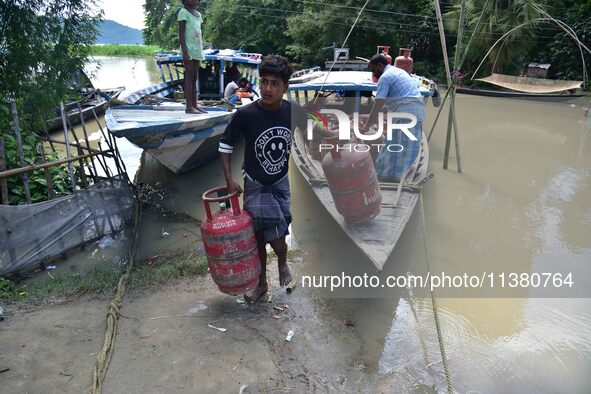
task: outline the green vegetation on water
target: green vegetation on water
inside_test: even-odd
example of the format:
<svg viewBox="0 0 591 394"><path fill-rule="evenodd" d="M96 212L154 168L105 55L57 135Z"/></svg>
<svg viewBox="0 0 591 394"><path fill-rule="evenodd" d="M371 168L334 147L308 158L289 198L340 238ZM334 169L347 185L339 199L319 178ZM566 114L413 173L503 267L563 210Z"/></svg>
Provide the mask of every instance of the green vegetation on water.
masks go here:
<svg viewBox="0 0 591 394"><path fill-rule="evenodd" d="M97 56L153 56L155 52L162 50L159 46L151 45L127 45L109 44L107 45L93 45L91 48L91 54Z"/></svg>
<svg viewBox="0 0 591 394"><path fill-rule="evenodd" d="M4 278L0 278L0 304L11 309L20 309L42 305L79 296L86 294L107 296L113 294L116 290L119 279L123 273L121 269L112 267L99 267L89 272L63 275L53 274L51 279L42 280L25 283L16 283ZM144 290L153 286L166 284L176 279L206 274L208 270L207 262L205 256L191 253L164 256L159 261L160 265L153 267L143 264L134 266L127 283L127 289L132 292Z"/></svg>

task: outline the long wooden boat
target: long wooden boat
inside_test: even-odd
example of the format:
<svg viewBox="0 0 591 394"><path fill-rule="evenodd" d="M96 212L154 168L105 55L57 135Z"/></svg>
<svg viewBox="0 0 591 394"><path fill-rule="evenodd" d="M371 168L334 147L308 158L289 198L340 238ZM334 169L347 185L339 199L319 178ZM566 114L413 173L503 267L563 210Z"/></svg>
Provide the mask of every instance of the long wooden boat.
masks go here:
<svg viewBox="0 0 591 394"><path fill-rule="evenodd" d="M530 93L514 91L484 89L465 87L456 87L456 93L471 95L491 97L512 98L526 99L539 101L560 102L569 101L584 96L584 94L576 93L572 94L544 93Z"/></svg>
<svg viewBox="0 0 591 394"><path fill-rule="evenodd" d="M184 81L181 77L182 57L177 54L156 54L156 60L161 72L163 82L138 91L123 99L124 105L114 106L107 110L105 117L108 130L117 137L124 137L137 146L145 150L162 164L175 173L182 173L215 159L218 155L218 142L237 107L222 101L225 84L224 77L225 66L230 64L235 65L240 74L251 81L254 91L257 92L258 69L262 56L258 54L246 53L230 50L206 50L204 67L218 70L218 75L206 75L200 82L201 89L200 98L206 97L212 100L199 102L208 112L204 114L186 114L184 102L175 98L181 96ZM251 100L242 98L238 105L247 105Z"/></svg>
<svg viewBox="0 0 591 394"><path fill-rule="evenodd" d="M295 164L322 204L347 235L367 256L378 270L382 269L395 247L418 201L421 188L433 175L428 171L429 151L426 136L422 134L420 153L411 168L404 174L400 183L380 182L382 198L381 210L378 216L363 224L348 224L337 210L329 189L320 161L314 159L301 135L296 133L293 140L292 155ZM371 80L371 73L356 71L334 71L329 74L302 83L290 84L288 99L295 100L301 98L302 92L308 97L312 93L322 90L323 92L338 91L348 92L360 101L363 93L375 91L378 85ZM435 87L434 82L422 77L415 77L421 85L421 93L426 101L433 94Z"/></svg>
<svg viewBox="0 0 591 394"><path fill-rule="evenodd" d="M90 119L93 120L94 114L98 115L103 114L111 101L118 98L124 90L124 87L116 87L118 88L94 89L89 93L84 96L81 100L68 103L65 106L65 111L70 121L74 125L80 123L80 118L78 105L79 103L82 110L82 116L85 121ZM63 128L61 116L57 116L45 122L48 132Z"/></svg>

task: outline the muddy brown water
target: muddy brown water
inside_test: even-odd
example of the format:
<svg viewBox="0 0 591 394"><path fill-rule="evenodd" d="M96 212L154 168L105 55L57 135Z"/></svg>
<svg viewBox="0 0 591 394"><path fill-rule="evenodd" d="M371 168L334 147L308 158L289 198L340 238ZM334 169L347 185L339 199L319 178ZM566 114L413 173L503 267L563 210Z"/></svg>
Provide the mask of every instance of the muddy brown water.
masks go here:
<svg viewBox="0 0 591 394"><path fill-rule="evenodd" d="M585 118L584 108L590 105L588 98L562 103L551 103L458 95L457 104L463 174L456 173L453 145L449 171L442 168L446 121L445 110L430 143L431 157L429 168L436 175L423 190L424 213L418 205L384 271L390 275L427 273L427 261L432 271L465 272L533 272L537 270L591 265L591 120ZM454 388L460 392L589 392L591 384L591 301L587 298L528 298L525 291L522 298L480 298L476 292L469 297L439 298L437 302L443 337ZM445 391L445 381L429 292L395 289L384 295L361 290L327 295L335 307L355 323L369 371L378 374L396 373L409 381L428 382L415 387L419 393L430 390ZM289 246L302 251L304 259L297 271L311 274L356 273L375 273L373 266L349 240L320 204L293 164L290 170L294 222ZM223 184L222 168L215 161L183 175L175 175L125 140L119 139L119 146L131 177L140 182L159 185L166 191L160 203L168 209L200 220L205 215L200 197L205 190ZM193 222L149 213L144 215L138 254L145 257L194 242L198 228ZM126 85L126 94L159 81L159 73L151 58L118 58L98 58L102 65L92 78L97 87ZM97 248L70 259L70 269L79 270L96 263ZM425 124L429 131L437 110L431 106ZM234 174L239 174L240 157L233 161ZM106 248L99 251L105 261L112 257ZM573 279L588 283L589 277Z"/></svg>

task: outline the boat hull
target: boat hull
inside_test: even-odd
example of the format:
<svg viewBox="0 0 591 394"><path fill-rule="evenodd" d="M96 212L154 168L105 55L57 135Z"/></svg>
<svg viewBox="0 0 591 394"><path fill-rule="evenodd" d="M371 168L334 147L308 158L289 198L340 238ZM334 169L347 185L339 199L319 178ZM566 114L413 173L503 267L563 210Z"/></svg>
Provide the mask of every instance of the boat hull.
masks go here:
<svg viewBox="0 0 591 394"><path fill-rule="evenodd" d="M203 136L196 136L192 133L176 138L166 139L159 148L149 149L145 150L163 165L176 174L183 173L209 162L218 157L218 149L219 141L225 129L226 124L222 124L217 127L212 129L212 131L207 137ZM197 132L196 134L204 134L208 132L202 130L201 133Z"/></svg>
<svg viewBox="0 0 591 394"><path fill-rule="evenodd" d="M218 108L204 107L209 113L196 115L184 113L184 106L170 106L166 108L159 108L155 106L141 106L135 105L110 108L105 116L108 129L114 136L126 138L135 145L145 150L162 164L175 173L183 173L217 158L219 140L234 113Z"/></svg>
<svg viewBox="0 0 591 394"><path fill-rule="evenodd" d="M105 100L101 101L94 105L89 102L80 102L82 109L82 115L85 122L88 120L94 120L94 115L100 115L104 113L110 101ZM76 125L80 123L80 118L77 105L73 104L69 110L67 110L67 115L72 125ZM57 117L51 119L46 122L47 131L54 131L62 128L63 126L61 117ZM111 97L111 100L118 98L125 88L123 87L102 90Z"/></svg>

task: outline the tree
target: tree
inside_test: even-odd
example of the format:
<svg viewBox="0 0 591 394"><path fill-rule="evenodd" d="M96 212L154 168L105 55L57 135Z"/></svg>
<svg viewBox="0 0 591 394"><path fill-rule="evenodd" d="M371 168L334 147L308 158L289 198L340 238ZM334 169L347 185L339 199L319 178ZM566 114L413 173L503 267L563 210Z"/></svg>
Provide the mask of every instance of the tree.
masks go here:
<svg viewBox="0 0 591 394"><path fill-rule="evenodd" d="M146 1L143 7L145 16L145 27L142 31L144 42L149 45L159 45L158 40L158 31L164 14L170 6L172 0L146 0Z"/></svg>
<svg viewBox="0 0 591 394"><path fill-rule="evenodd" d="M218 48L233 48L265 54L276 53L286 55L303 67L321 65L332 56L332 51L321 50L333 44L341 45L363 4L360 0L337 0L333 2L321 0L210 0L202 2L201 11L204 17L204 39ZM383 0L371 2L371 7L365 10L347 44L353 56L371 57L375 53L376 45L391 45L394 53L398 47L411 46L415 51L417 69L429 76L441 71L441 53L432 0L421 0L414 2ZM178 0L146 0L146 41L167 48L178 48L176 18L179 5Z"/></svg>
<svg viewBox="0 0 591 394"><path fill-rule="evenodd" d="M468 50L466 60L463 69L472 72L487 52L498 39L515 27L543 16L538 9L543 7L539 1L531 0L466 0L465 45L478 25L473 42ZM526 60L524 56L540 37L543 30L539 29L537 24L531 24L515 31L496 46L486 60L484 70L498 72L498 73L509 72L519 73ZM453 33L457 32L462 0L452 0L452 6L445 14L445 20L446 28ZM483 13L480 25L477 23Z"/></svg>
<svg viewBox="0 0 591 394"><path fill-rule="evenodd" d="M422 61L438 62L441 58L434 10L432 0L422 0L411 2L398 0L392 1L372 1L362 14L346 45L350 50L350 55L368 58L375 54L377 45L390 45L394 56L396 56L396 49L400 47L410 47L414 49L413 55ZM322 64L333 55L322 51L321 47L327 47L333 42L340 47L356 19L363 3L355 0L342 0L330 2L323 0L305 2L302 12L291 17L288 22L288 35L293 41L287 48L290 55L307 66Z"/></svg>
<svg viewBox="0 0 591 394"><path fill-rule="evenodd" d="M3 0L0 4L0 135L6 139L6 150L7 168L13 168L21 165L16 152L16 140L13 136L12 115L9 110L9 100L16 100L21 123L22 145L25 164L31 164L36 162L38 138L34 131L40 131L40 120L53 117L56 106L61 101L66 101L70 93L73 76L77 75L86 63L90 52L90 46L95 42L100 15L92 15L90 10L95 8L94 0ZM29 172L30 188L33 203L42 200L47 196L45 176L42 171ZM66 194L69 190L65 166L49 168L55 190L58 194ZM11 204L23 203L25 200L22 183L18 177L9 177L8 182Z"/></svg>
<svg viewBox="0 0 591 394"><path fill-rule="evenodd" d="M556 30L556 34L547 46L539 49L537 60L547 62L552 65L549 73L550 77L554 78L574 80L583 80L583 75L581 57L578 44L565 32L561 30ZM559 0L547 0L549 12L552 16L570 26L575 32L581 41L589 47L591 46L591 6L591 1ZM587 74L591 74L591 55L583 49ZM588 83L585 89L589 90L591 87Z"/></svg>
<svg viewBox="0 0 591 394"><path fill-rule="evenodd" d="M179 49L180 45L178 37L178 24L177 20L178 12L183 5L180 0L147 0L144 6L145 20L146 27L143 31L144 43L152 45L157 45L165 49ZM208 14L207 10L214 0L203 0L198 8L207 23ZM204 33L204 38L209 41L209 38Z"/></svg>
<svg viewBox="0 0 591 394"><path fill-rule="evenodd" d="M96 9L94 0L5 0L0 3L0 100L5 107L10 98L14 97L18 102L21 115L30 118L44 117L55 108L59 101L64 100L70 88L71 76L76 74L86 64L90 51L90 46L95 42L100 15L91 15L89 10ZM0 131L6 131L11 118L5 111L0 111Z"/></svg>
<svg viewBox="0 0 591 394"><path fill-rule="evenodd" d="M286 0L216 0L206 9L204 37L216 47L242 49L249 52L256 52L264 54L276 53L285 54L290 38L286 33L288 28L288 19L299 12L304 7L301 1Z"/></svg>

